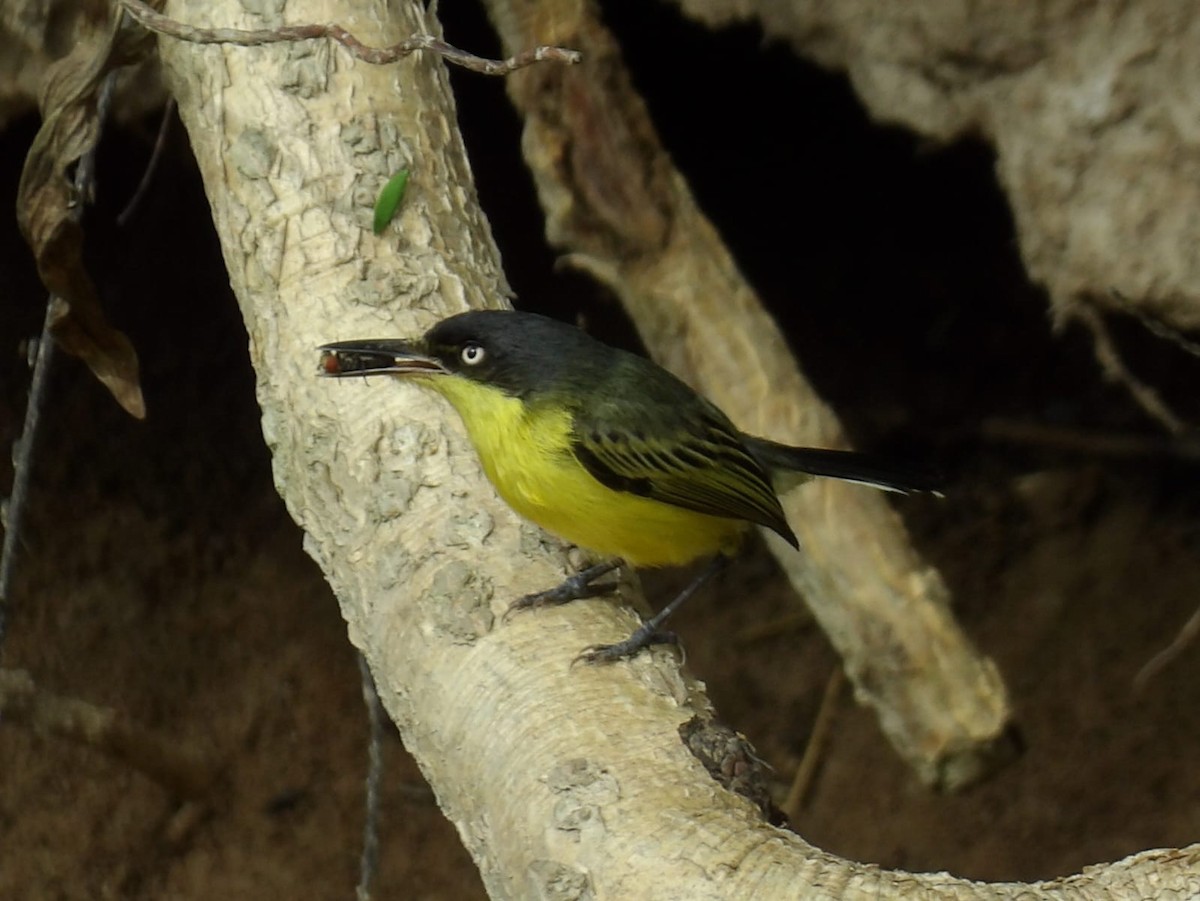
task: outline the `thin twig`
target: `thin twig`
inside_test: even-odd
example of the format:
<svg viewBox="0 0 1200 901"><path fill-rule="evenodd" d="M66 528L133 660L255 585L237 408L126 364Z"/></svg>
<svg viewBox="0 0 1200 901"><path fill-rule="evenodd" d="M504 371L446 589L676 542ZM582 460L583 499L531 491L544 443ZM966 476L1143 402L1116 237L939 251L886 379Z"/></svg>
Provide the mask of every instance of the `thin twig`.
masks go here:
<svg viewBox="0 0 1200 901"><path fill-rule="evenodd" d="M783 806L783 810L790 822L796 820L810 791L831 730L836 706L845 678L841 666L836 666L828 679L814 724L802 758Z"/></svg>
<svg viewBox="0 0 1200 901"><path fill-rule="evenodd" d="M175 101L173 97L168 97L163 111L151 156L147 163L137 188L124 208L116 218L117 227L125 227L140 204L148 189L153 176L157 169L163 155L171 121L174 117Z"/></svg>
<svg viewBox="0 0 1200 901"><path fill-rule="evenodd" d="M55 296L47 298L47 306L41 333L33 347L30 358L33 371L25 417L18 445L13 455L14 467L13 487L4 514L4 539L0 554L0 649L2 649L7 625L9 603L16 564L17 548L28 500L34 455L39 429L40 413L44 404L56 347L50 328L56 305ZM75 192L80 201L70 213L77 222L82 218L84 207L93 200L96 180L95 158L99 137L98 132L96 144L79 159L74 178ZM106 76L98 96L96 115L102 127L108 116L115 89L116 71Z"/></svg>
<svg viewBox="0 0 1200 901"><path fill-rule="evenodd" d="M1135 318L1152 334L1175 345L1189 355L1200 357L1200 344L1186 337L1182 333L1166 323L1152 317L1121 292L1114 288L1109 291L1111 297L1119 303L1123 310Z"/></svg>
<svg viewBox="0 0 1200 901"><path fill-rule="evenodd" d="M459 49L434 36L426 34L413 35L388 47L378 48L367 46L343 27L334 23L285 26L274 29L247 30L227 28L205 29L179 22L159 13L141 0L120 0L122 7L143 26L151 31L195 43L213 43L253 46L283 42L295 42L326 38L341 44L356 58L370 64L380 65L389 64L420 50L433 52L452 64L487 75L506 75L518 69L543 61L553 61L571 64L578 63L582 57L578 51L552 46L540 46L529 49L503 60L489 60Z"/></svg>
<svg viewBox="0 0 1200 901"><path fill-rule="evenodd" d="M383 773L382 749L385 719L372 675L364 657L360 653L358 659L363 697L367 712L369 729L368 744L368 762L362 847L359 882L356 891L357 901L370 901L370 891L378 867L379 849L380 789Z"/></svg>
<svg viewBox="0 0 1200 901"><path fill-rule="evenodd" d="M1149 681L1153 678L1175 659L1186 647L1200 636L1200 607L1179 631L1171 643L1147 662L1136 675L1133 681L1135 690L1139 691L1143 690Z"/></svg>
<svg viewBox="0 0 1200 901"><path fill-rule="evenodd" d="M1140 407L1173 434L1184 432L1185 427L1181 419L1170 409L1153 388L1140 380L1129 371L1115 345L1101 314L1093 307L1079 304L1072 312L1091 332L1097 358L1108 378L1123 385Z"/></svg>
<svg viewBox="0 0 1200 901"><path fill-rule="evenodd" d="M32 351L33 373L22 432L13 456L14 473L12 491L5 508L3 545L0 551L0 649L4 644L12 585L15 573L18 543L27 506L40 414L44 405L55 348L55 344L49 332L51 307L48 303L41 335Z"/></svg>

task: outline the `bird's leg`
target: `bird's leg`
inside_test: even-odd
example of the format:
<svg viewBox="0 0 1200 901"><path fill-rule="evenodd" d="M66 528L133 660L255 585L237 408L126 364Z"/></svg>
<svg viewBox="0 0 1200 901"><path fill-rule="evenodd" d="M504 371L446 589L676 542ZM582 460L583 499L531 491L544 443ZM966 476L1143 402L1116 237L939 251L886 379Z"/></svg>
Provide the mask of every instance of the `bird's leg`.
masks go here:
<svg viewBox="0 0 1200 901"><path fill-rule="evenodd" d="M562 604L570 601L607 594L615 590L617 584L610 582L594 584L595 580L619 568L624 563L619 558L587 567L556 586L547 590L527 595L514 602L506 612L505 617L518 610Z"/></svg>
<svg viewBox="0 0 1200 901"><path fill-rule="evenodd" d="M662 624L708 580L722 570L729 560L725 554L718 554L682 591L655 615L645 622L626 639L612 645L593 645L584 649L576 659L587 663L610 662L632 656L649 645L663 643L678 643L675 633L661 630Z"/></svg>

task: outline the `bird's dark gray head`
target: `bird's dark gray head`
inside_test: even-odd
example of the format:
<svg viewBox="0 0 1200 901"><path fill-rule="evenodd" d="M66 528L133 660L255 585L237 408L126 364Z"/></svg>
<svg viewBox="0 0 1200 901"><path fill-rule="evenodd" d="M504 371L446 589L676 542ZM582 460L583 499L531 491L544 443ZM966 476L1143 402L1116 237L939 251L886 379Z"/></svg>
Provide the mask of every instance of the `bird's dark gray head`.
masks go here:
<svg viewBox="0 0 1200 901"><path fill-rule="evenodd" d="M572 326L540 315L516 311L485 310L466 312L443 320L431 328L421 341L423 351L452 373L497 387L513 396L524 397L563 386L563 379L589 379L605 368L605 364L616 352Z"/></svg>

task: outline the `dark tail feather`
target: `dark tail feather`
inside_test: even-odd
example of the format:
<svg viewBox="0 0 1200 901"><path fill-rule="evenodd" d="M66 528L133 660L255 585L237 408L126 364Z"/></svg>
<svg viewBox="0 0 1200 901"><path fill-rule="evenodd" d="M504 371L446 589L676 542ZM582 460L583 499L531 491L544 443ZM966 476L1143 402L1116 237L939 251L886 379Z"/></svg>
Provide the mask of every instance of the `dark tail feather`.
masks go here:
<svg viewBox="0 0 1200 901"><path fill-rule="evenodd" d="M763 467L774 476L783 476L781 490L786 490L798 482L789 483L786 474L790 472L837 479L901 493L926 492L941 496L941 479L932 473L902 467L869 455L851 451L794 447L743 434L744 444Z"/></svg>

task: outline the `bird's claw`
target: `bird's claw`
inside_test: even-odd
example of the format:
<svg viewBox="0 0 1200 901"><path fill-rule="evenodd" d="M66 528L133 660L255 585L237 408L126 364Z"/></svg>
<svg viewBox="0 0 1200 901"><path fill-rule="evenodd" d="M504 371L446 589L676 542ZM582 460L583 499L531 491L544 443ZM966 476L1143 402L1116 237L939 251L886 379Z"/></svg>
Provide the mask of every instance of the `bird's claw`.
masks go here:
<svg viewBox="0 0 1200 901"><path fill-rule="evenodd" d="M614 565L602 564L584 570L567 578L558 585L546 590L526 595L513 602L503 614L502 621L506 622L512 614L520 610L533 609L546 606L557 606L571 601L605 595L614 592L619 584L615 582L605 582L595 583L595 579L615 569Z"/></svg>
<svg viewBox="0 0 1200 901"><path fill-rule="evenodd" d="M612 644L596 644L585 647L571 662L572 667L581 662L586 664L609 663L631 658L644 648L658 644L670 644L682 650L677 634L671 631L645 631L638 629L625 640Z"/></svg>

